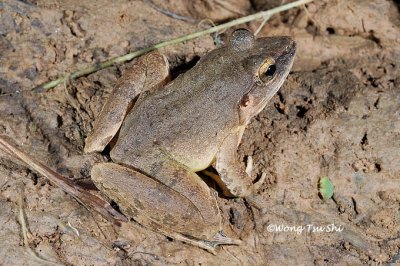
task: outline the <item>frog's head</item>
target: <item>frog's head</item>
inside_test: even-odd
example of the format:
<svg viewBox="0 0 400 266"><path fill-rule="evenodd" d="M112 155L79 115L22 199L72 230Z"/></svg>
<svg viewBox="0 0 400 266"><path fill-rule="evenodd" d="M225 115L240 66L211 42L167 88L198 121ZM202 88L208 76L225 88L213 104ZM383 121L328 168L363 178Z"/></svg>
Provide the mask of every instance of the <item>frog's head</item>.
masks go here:
<svg viewBox="0 0 400 266"><path fill-rule="evenodd" d="M251 82L247 86L239 103L239 114L241 123L247 123L250 119L261 111L272 97L279 89L288 75L294 60L296 45L295 41L289 37L267 37L255 39L254 35L250 32L244 29L238 29L231 34L230 46L237 51L239 61L243 70L245 70L245 74Z"/></svg>

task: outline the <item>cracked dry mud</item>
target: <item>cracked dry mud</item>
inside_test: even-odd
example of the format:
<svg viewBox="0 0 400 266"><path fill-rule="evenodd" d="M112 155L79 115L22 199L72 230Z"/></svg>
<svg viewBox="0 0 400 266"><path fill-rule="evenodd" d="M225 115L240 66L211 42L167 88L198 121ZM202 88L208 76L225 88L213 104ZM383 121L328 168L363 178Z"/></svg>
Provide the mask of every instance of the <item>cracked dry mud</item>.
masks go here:
<svg viewBox="0 0 400 266"><path fill-rule="evenodd" d="M226 234L243 240L244 245L220 247L216 256L198 248L169 239L133 223L117 227L81 206L72 198L12 157L0 152L0 265L25 265L40 264L24 248L17 216L20 190L25 198L25 212L30 232L29 245L43 258L69 265L135 265L150 264L161 265L177 263L223 265L249 264L253 265L314 264L318 265L347 264L400 263L400 18L398 1L380 0L316 0L306 9L294 9L273 17L259 35L292 35L298 43L298 52L293 71L280 91L251 123L245 132L239 151L242 159L252 154L255 171L268 173L268 180L259 193L261 210L247 205L241 200L218 198ZM211 18L216 22L229 20L284 1L194 1L196 9L184 1L152 1L156 6L193 19L186 21L167 16L144 1L88 1L22 1L4 0L0 5L0 133L9 136L25 151L76 182L90 187L90 169L95 162L108 160L104 155L82 155L84 139L114 83L127 66L112 67L42 92L30 92L31 88L61 75L91 64L197 30L201 19ZM211 35L163 49L176 73L185 70L200 57L215 47ZM345 228L342 232L322 233L270 232L272 225L305 226L310 224L321 226L332 224ZM334 200L322 201L318 195L318 181L321 176L329 176L335 187ZM253 22L245 26L255 32L260 22Z"/></svg>

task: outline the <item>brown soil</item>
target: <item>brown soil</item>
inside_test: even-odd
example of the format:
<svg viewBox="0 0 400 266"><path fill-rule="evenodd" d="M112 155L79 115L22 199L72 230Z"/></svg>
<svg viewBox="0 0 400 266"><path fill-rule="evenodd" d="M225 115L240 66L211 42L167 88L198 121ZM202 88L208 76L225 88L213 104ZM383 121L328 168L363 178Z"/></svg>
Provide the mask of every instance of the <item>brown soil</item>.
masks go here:
<svg viewBox="0 0 400 266"><path fill-rule="evenodd" d="M355 265L400 262L400 18L398 1L380 0L316 0L306 9L294 9L272 18L259 35L291 35L298 41L298 51L293 72L269 105L251 123L245 133L239 151L242 159L252 154L257 173L267 172L268 180L259 194L258 209L241 200L218 198L226 234L243 240L243 246L225 246L218 249L216 256L196 247L166 238L135 223L117 227L81 206L74 199L10 156L0 153L0 265L21 265L42 264L24 249L18 217L18 196L23 192L31 246L43 258L69 265L160 265L180 263L189 264L232 265L241 264L262 265L301 264L332 265ZM107 160L104 155L82 155L84 139L113 85L127 65L109 68L43 92L30 92L31 88L56 77L91 64L172 38L199 30L201 19L210 18L216 22L226 21L284 1L216 1L151 1L116 1L112 4L107 0L26 1L4 0L0 5L0 133L11 137L22 149L76 182L88 183L90 169L95 162ZM175 71L180 72L214 47L212 35L163 49ZM344 228L343 232L270 232L273 225L298 226L325 226L331 224ZM334 199L323 201L318 194L318 179L328 175L335 187ZM162 13L159 8L183 15L185 19L172 18ZM256 31L260 22L254 22L244 26Z"/></svg>

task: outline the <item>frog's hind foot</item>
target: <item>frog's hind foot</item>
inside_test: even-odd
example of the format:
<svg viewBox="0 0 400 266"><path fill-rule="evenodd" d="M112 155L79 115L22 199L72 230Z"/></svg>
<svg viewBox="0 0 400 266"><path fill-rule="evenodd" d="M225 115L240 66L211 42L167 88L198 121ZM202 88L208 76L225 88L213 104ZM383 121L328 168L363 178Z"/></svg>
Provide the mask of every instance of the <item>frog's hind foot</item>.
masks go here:
<svg viewBox="0 0 400 266"><path fill-rule="evenodd" d="M218 232L211 240L204 240L195 238L188 236L183 235L179 233L167 233L163 232L163 234L168 236L176 240L184 242L201 248L206 250L216 256L216 252L215 248L219 245L239 245L243 242L241 240L233 239L225 236L222 232Z"/></svg>
<svg viewBox="0 0 400 266"><path fill-rule="evenodd" d="M214 236L212 242L216 243L216 245L239 245L243 242L241 240L230 238L226 236L225 235L222 230Z"/></svg>

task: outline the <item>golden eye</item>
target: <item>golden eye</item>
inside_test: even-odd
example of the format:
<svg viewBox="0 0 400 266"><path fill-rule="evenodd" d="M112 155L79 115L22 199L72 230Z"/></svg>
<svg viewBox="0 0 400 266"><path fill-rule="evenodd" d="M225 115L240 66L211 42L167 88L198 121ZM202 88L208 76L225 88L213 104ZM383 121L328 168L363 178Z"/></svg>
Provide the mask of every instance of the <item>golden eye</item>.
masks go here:
<svg viewBox="0 0 400 266"><path fill-rule="evenodd" d="M258 75L260 79L263 83L265 83L271 80L273 77L276 71L276 67L275 62L272 58L267 58L261 66L258 71Z"/></svg>

